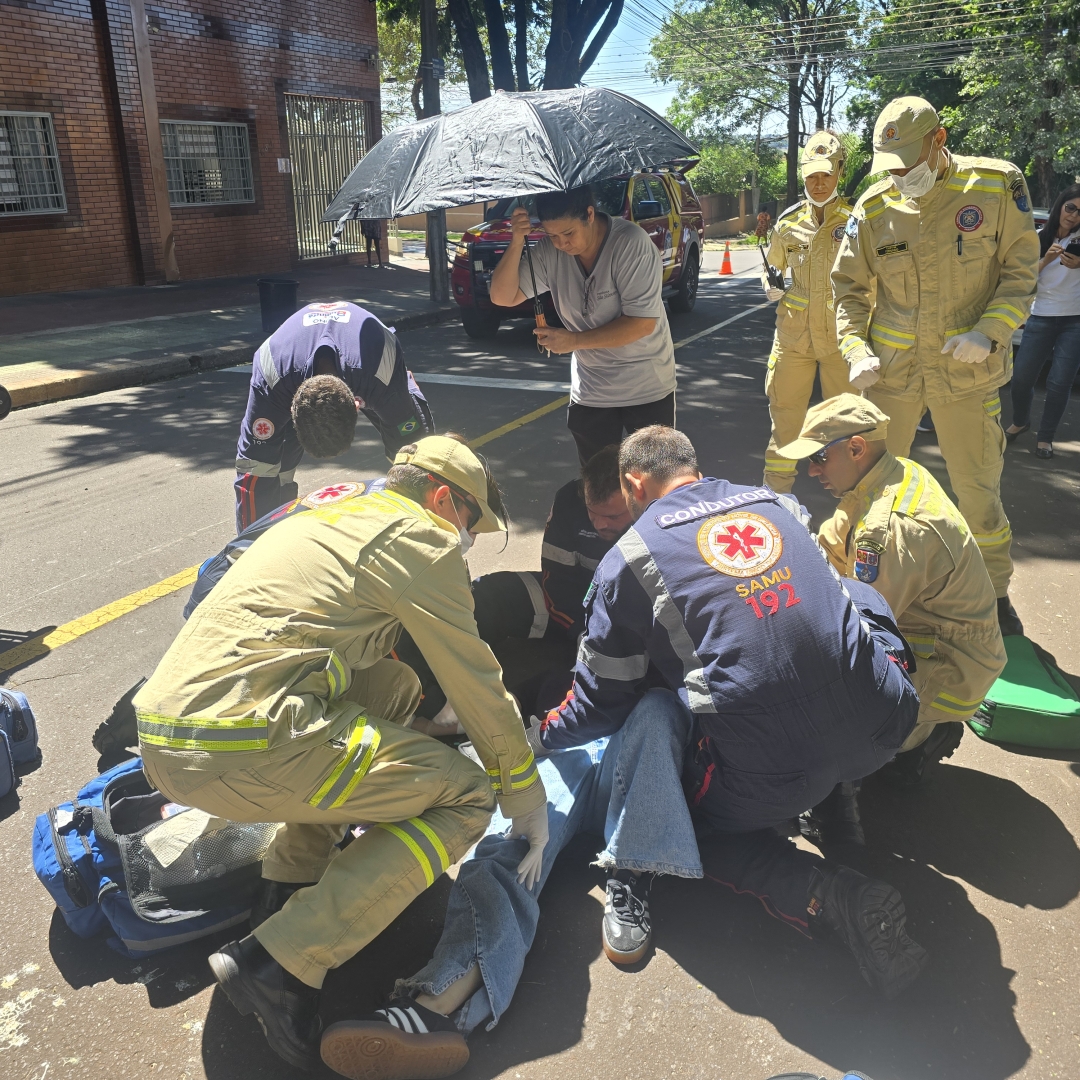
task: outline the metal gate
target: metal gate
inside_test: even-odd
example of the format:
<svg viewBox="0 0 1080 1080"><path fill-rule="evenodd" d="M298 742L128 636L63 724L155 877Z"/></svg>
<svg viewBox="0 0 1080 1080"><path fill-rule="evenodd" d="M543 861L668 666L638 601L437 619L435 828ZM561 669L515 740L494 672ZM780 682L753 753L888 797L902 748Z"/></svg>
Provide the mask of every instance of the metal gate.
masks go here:
<svg viewBox="0 0 1080 1080"><path fill-rule="evenodd" d="M360 100L285 94L294 206L300 259L326 257L334 224L320 220L342 183L368 149L369 103ZM339 254L364 251L359 222L347 224L338 249Z"/></svg>

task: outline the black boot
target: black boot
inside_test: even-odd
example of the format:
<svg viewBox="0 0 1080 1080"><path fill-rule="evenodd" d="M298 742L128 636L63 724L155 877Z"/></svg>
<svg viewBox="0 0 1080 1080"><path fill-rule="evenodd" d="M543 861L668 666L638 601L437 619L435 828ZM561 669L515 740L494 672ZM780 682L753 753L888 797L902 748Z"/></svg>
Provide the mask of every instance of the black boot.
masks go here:
<svg viewBox="0 0 1080 1080"><path fill-rule="evenodd" d="M948 722L935 725L930 734L924 742L911 750L897 754L895 758L878 770L878 775L891 786L899 788L915 788L928 781L941 760L952 756L961 741L964 731L964 724L960 722Z"/></svg>
<svg viewBox="0 0 1080 1080"><path fill-rule="evenodd" d="M238 942L230 942L208 958L215 977L229 999L242 1015L255 1014L272 1049L287 1062L303 1070L312 1070L319 1061L319 1042L322 1026L318 1013L320 992L304 983L283 968L263 947L254 936L250 935Z"/></svg>
<svg viewBox="0 0 1080 1080"><path fill-rule="evenodd" d="M302 883L280 882L263 879L259 895L250 913L250 928L253 930L272 915L281 910L287 901L293 894L302 889L312 887L315 883Z"/></svg>
<svg viewBox="0 0 1080 1080"><path fill-rule="evenodd" d="M865 835L861 822L857 798L859 787L858 782L840 782L825 799L800 817L800 828L802 835L817 845L848 845L865 846Z"/></svg>
<svg viewBox="0 0 1080 1080"><path fill-rule="evenodd" d="M865 981L889 999L894 998L917 978L927 963L927 952L907 935L905 907L900 894L885 882L868 878L847 867L825 863L812 871L808 908L812 914L812 926L817 919L837 933L854 956Z"/></svg>
<svg viewBox="0 0 1080 1080"><path fill-rule="evenodd" d="M1003 636L1021 636L1024 632L1023 625L1008 596L997 599L997 611L999 626Z"/></svg>

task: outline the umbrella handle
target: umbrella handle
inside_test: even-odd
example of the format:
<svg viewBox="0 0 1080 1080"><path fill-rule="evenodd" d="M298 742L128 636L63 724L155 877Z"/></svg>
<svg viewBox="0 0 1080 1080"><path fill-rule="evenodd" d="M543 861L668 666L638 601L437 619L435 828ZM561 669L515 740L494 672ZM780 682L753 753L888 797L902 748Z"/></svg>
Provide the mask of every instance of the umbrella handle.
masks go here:
<svg viewBox="0 0 1080 1080"><path fill-rule="evenodd" d="M543 305L537 294L537 290L534 267L527 237L524 244L533 288L533 302L535 323L538 328L547 326ZM537 341L538 351L544 351L549 357L552 352Z"/></svg>

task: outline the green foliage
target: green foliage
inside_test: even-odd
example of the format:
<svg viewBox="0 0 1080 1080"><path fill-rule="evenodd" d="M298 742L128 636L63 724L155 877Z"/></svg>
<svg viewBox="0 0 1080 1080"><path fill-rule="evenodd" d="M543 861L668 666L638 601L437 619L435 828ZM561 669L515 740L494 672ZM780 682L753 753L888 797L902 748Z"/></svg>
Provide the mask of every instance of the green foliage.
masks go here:
<svg viewBox="0 0 1080 1080"><path fill-rule="evenodd" d="M690 176L697 194L734 194L751 186L750 178L756 163L762 202L783 196L786 184L785 158L766 146L755 156L753 139L733 139L703 144L700 162Z"/></svg>

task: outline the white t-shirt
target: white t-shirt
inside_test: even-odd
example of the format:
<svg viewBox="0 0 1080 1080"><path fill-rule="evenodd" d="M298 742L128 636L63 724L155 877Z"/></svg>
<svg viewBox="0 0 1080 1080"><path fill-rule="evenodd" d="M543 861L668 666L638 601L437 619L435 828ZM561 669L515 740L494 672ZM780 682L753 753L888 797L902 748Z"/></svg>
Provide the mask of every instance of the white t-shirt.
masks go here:
<svg viewBox="0 0 1080 1080"><path fill-rule="evenodd" d="M676 389L674 350L662 296L662 259L654 243L641 227L624 219L605 216L609 228L591 272L587 276L577 258L556 249L546 237L531 250L537 293L551 291L555 309L566 328L576 333L602 327L623 315L657 319L653 332L620 348L578 349L572 356L571 401L593 407L625 407L661 400ZM523 254L519 269L519 287L527 297L535 295L528 258Z"/></svg>
<svg viewBox="0 0 1080 1080"><path fill-rule="evenodd" d="M1038 316L1080 316L1080 269L1070 269L1064 266L1059 259L1055 259L1044 267L1039 273L1036 296L1032 305L1031 314ZM1064 249L1073 239L1080 239L1080 228L1067 237L1057 241Z"/></svg>

